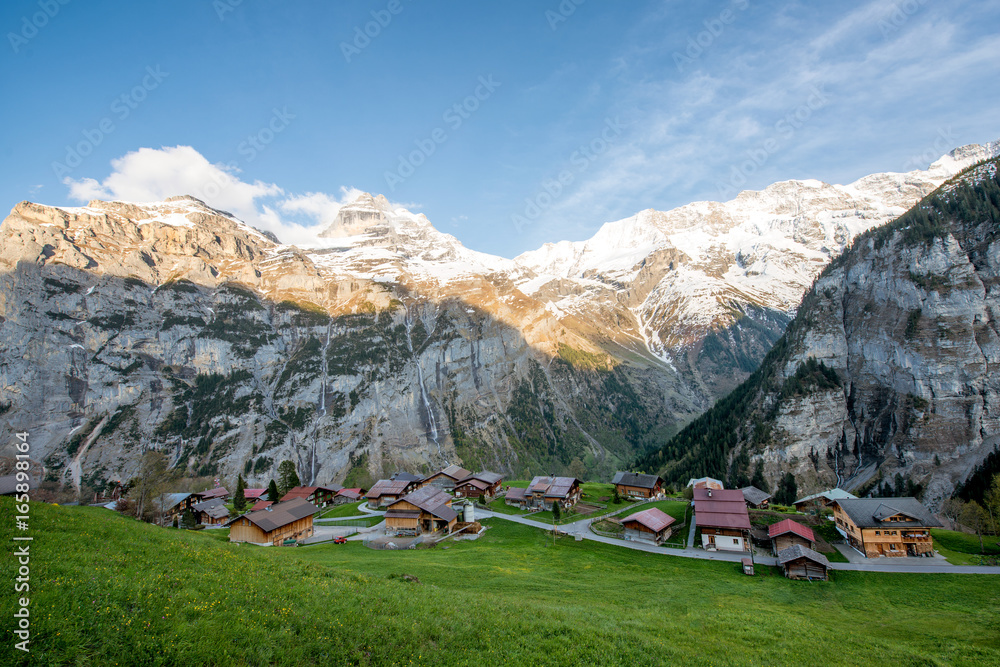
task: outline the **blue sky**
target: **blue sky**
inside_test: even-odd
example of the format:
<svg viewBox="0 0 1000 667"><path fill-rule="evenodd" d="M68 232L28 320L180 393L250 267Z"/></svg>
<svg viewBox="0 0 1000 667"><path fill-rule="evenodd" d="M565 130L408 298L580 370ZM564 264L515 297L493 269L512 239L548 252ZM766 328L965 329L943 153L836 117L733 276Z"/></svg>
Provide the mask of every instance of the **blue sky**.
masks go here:
<svg viewBox="0 0 1000 667"><path fill-rule="evenodd" d="M455 3L403 0L274 3L257 0L173 0L168 3L13 0L0 7L5 128L0 143L0 202L9 207L23 200L72 205L93 196L141 200L191 193L294 242L309 237L309 226L326 223L355 189L382 194L419 212L472 248L510 257L548 241L588 239L601 224L649 208L667 209L700 199L720 200L791 177L845 183L872 172L920 169L954 146L1000 139L1000 6L991 1L759 2L748 0L697 3L558 0Z"/></svg>

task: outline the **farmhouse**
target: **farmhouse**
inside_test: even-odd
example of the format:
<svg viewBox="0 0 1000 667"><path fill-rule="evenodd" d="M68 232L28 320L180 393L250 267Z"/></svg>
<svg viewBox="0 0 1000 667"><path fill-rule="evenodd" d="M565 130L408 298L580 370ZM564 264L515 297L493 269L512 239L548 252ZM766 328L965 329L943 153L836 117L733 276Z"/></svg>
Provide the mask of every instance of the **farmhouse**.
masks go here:
<svg viewBox="0 0 1000 667"><path fill-rule="evenodd" d="M792 546L799 545L810 549L814 547L815 539L813 531L809 528L790 519L785 519L768 527L768 535L772 542L772 550L775 555Z"/></svg>
<svg viewBox="0 0 1000 667"><path fill-rule="evenodd" d="M368 506L373 509L390 504L400 499L415 488L416 482L402 480L398 481L386 480L379 480L371 487L366 496Z"/></svg>
<svg viewBox="0 0 1000 667"><path fill-rule="evenodd" d="M410 536L441 531L449 534L457 522L457 514L451 507L452 497L435 486L425 486L390 504L386 512L386 533L399 536Z"/></svg>
<svg viewBox="0 0 1000 667"><path fill-rule="evenodd" d="M205 525L216 525L225 523L229 516L229 512L225 505L224 501L218 498L194 504L191 508L195 515L197 523Z"/></svg>
<svg viewBox="0 0 1000 667"><path fill-rule="evenodd" d="M527 488L512 487L508 487L505 497L505 504L522 508L520 509L525 509L527 505Z"/></svg>
<svg viewBox="0 0 1000 667"><path fill-rule="evenodd" d="M690 478L686 486L696 488L694 489L703 488L708 488L720 490L724 490L724 485L722 481L708 477L701 478Z"/></svg>
<svg viewBox="0 0 1000 667"><path fill-rule="evenodd" d="M844 499L854 499L857 497L839 488L835 488L829 490L807 496L795 501L794 505L797 511L803 512L820 509L830 506L834 501Z"/></svg>
<svg viewBox="0 0 1000 667"><path fill-rule="evenodd" d="M472 472L454 464L425 478L419 482L419 486L422 487L430 485L445 491L452 491L456 484L472 475Z"/></svg>
<svg viewBox="0 0 1000 667"><path fill-rule="evenodd" d="M933 556L933 543L928 529L942 526L919 501L911 497L893 498L840 499L833 502L834 517L837 531L844 536L850 546L869 558L880 557Z"/></svg>
<svg viewBox="0 0 1000 667"><path fill-rule="evenodd" d="M453 491L456 497L460 498L465 497L471 497L480 498L485 502L489 502L498 494L502 481L502 476L492 472L484 471L469 476L455 484Z"/></svg>
<svg viewBox="0 0 1000 667"><path fill-rule="evenodd" d="M771 495L753 486L748 486L741 489L746 503L749 508L756 509L766 509L769 505Z"/></svg>
<svg viewBox="0 0 1000 667"><path fill-rule="evenodd" d="M581 494L580 482L577 478L535 476L524 493L526 507L550 510L554 502L559 502L560 506L565 509L573 506L579 501Z"/></svg>
<svg viewBox="0 0 1000 667"><path fill-rule="evenodd" d="M172 521L174 517L193 507L198 500L196 494L184 493L168 493L160 496L157 501L163 519Z"/></svg>
<svg viewBox="0 0 1000 667"><path fill-rule="evenodd" d="M621 496L633 498L657 498L663 496L663 480L659 476L653 475L618 471L612 481L617 491Z"/></svg>
<svg viewBox="0 0 1000 667"><path fill-rule="evenodd" d="M334 504L337 505L351 503L360 500L364 497L364 489L360 488L343 488L337 492L334 498Z"/></svg>
<svg viewBox="0 0 1000 667"><path fill-rule="evenodd" d="M703 548L731 551L745 551L750 549L749 534L751 527L745 500L740 490L721 490L696 486L693 490L694 494L696 527L701 529Z"/></svg>
<svg viewBox="0 0 1000 667"><path fill-rule="evenodd" d="M649 542L658 545L670 537L672 530L671 525L676 521L673 517L654 507L628 516L622 519L621 523L625 530L624 538L628 540Z"/></svg>
<svg viewBox="0 0 1000 667"><path fill-rule="evenodd" d="M289 490L280 500L282 502L296 498L303 498L320 507L325 507L329 504L333 503L337 490L329 487L319 486L298 486Z"/></svg>
<svg viewBox="0 0 1000 667"><path fill-rule="evenodd" d="M778 564L782 567L785 576L791 579L814 580L828 580L829 561L823 556L810 548L797 544L780 551L777 555Z"/></svg>
<svg viewBox="0 0 1000 667"><path fill-rule="evenodd" d="M320 511L317 507L303 498L296 498L288 501L274 504L264 509L238 517L227 522L230 527L230 542L245 542L262 546L279 545L286 539L303 539L313 536L313 515Z"/></svg>

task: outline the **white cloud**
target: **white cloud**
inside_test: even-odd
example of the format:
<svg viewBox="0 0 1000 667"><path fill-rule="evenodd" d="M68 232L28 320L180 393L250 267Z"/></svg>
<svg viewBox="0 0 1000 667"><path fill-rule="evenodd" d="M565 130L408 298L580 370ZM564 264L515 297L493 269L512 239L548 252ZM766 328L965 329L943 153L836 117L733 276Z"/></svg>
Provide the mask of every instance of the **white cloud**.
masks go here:
<svg viewBox="0 0 1000 667"><path fill-rule="evenodd" d="M230 166L212 163L191 146L176 146L157 149L142 148L111 161L112 173L101 182L93 178L64 179L71 198L82 201L93 199L152 202L179 195L192 195L213 207L227 211L251 225L274 233L283 243L308 244L315 241L317 233L333 222L341 206L356 199L362 192L354 188L341 187L339 197L321 192L290 194L276 184L260 181L248 182L241 179L238 170Z"/></svg>

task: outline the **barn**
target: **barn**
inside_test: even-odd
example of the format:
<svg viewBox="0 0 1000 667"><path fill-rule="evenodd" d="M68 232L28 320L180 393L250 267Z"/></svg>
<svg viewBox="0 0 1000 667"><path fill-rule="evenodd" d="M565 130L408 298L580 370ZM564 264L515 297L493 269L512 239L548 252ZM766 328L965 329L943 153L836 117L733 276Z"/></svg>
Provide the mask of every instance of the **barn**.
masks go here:
<svg viewBox="0 0 1000 667"><path fill-rule="evenodd" d="M622 518L621 523L624 528L624 539L632 541L642 541L660 545L670 537L672 530L671 525L676 521L673 517L656 508L650 508Z"/></svg>
<svg viewBox="0 0 1000 667"><path fill-rule="evenodd" d="M262 546L279 545L286 539L303 539L314 535L313 516L321 510L303 498L296 498L291 500L271 505L262 510L250 513L229 521L231 542L245 542Z"/></svg>
<svg viewBox="0 0 1000 667"><path fill-rule="evenodd" d="M807 547L799 545L794 545L778 553L778 562L786 577L791 579L810 580L828 580L829 562L824 556Z"/></svg>

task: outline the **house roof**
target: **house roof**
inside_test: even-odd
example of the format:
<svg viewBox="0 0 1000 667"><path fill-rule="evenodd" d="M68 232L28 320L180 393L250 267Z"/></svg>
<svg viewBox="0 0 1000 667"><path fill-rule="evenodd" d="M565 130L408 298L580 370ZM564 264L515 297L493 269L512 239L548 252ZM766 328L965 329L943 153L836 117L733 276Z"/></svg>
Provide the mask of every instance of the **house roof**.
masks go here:
<svg viewBox="0 0 1000 667"><path fill-rule="evenodd" d="M347 497L349 499L359 499L363 496L360 494L361 489L342 489L336 493L339 496Z"/></svg>
<svg viewBox="0 0 1000 667"><path fill-rule="evenodd" d="M244 491L244 497L248 500L253 500L258 499L262 496L266 494L267 489L255 489L245 488Z"/></svg>
<svg viewBox="0 0 1000 667"><path fill-rule="evenodd" d="M640 488L654 489L657 483L662 484L663 479L655 475L618 471L615 475L612 481L613 484L630 486Z"/></svg>
<svg viewBox="0 0 1000 667"><path fill-rule="evenodd" d="M743 494L745 501L755 505L759 505L768 500L773 496L753 486L748 486L741 489Z"/></svg>
<svg viewBox="0 0 1000 667"><path fill-rule="evenodd" d="M490 484L484 481L478 479L474 477L471 477L460 481L461 482L456 483L456 487L463 486L467 485L472 486L480 490L484 490L490 487Z"/></svg>
<svg viewBox="0 0 1000 667"><path fill-rule="evenodd" d="M193 511L206 511L214 507L223 506L223 508L225 504L223 500L219 498L215 498L197 503L192 506Z"/></svg>
<svg viewBox="0 0 1000 667"><path fill-rule="evenodd" d="M488 471L483 471L473 474L471 474L467 477L461 480L462 483L472 480L478 480L485 483L486 485L491 486L502 481L503 477L500 474Z"/></svg>
<svg viewBox="0 0 1000 667"><path fill-rule="evenodd" d="M839 488L836 488L810 495L793 502L797 505L820 498L824 498L829 501L841 499L856 499L856 496Z"/></svg>
<svg viewBox="0 0 1000 667"><path fill-rule="evenodd" d="M830 565L829 562L825 556L809 548L799 545L794 545L779 552L777 557L779 565L783 565L794 560L805 558L821 565L828 569Z"/></svg>
<svg viewBox="0 0 1000 667"><path fill-rule="evenodd" d="M426 486L405 496L389 506L388 511L400 511L399 507L394 509L396 505L405 502L413 505L437 517L447 521L457 518L457 514L450 506L451 496L433 486Z"/></svg>
<svg viewBox="0 0 1000 667"><path fill-rule="evenodd" d="M709 477L704 477L700 478L690 478L686 486L697 488L702 488L725 489L724 484L722 481Z"/></svg>
<svg viewBox="0 0 1000 667"><path fill-rule="evenodd" d="M311 516L320 511L315 505L302 498L296 498L288 501L276 503L265 509L253 512L234 519L245 518L265 532L269 532L303 518Z"/></svg>
<svg viewBox="0 0 1000 667"><path fill-rule="evenodd" d="M809 528L790 519L786 519L771 525L768 529L768 536L773 539L778 536L791 532L811 542L816 542L813 531Z"/></svg>
<svg viewBox="0 0 1000 667"><path fill-rule="evenodd" d="M464 479L472 475L472 472L456 464L452 464L443 469L432 474L423 479L423 482L439 475L444 475L456 481Z"/></svg>
<svg viewBox="0 0 1000 667"><path fill-rule="evenodd" d="M213 506L200 510L206 513L210 518L217 519L225 518L229 516L229 512L223 503L222 505Z"/></svg>
<svg viewBox="0 0 1000 667"><path fill-rule="evenodd" d="M161 510L166 511L175 507L189 497L197 494L183 493L168 493L162 499L162 505Z"/></svg>
<svg viewBox="0 0 1000 667"><path fill-rule="evenodd" d="M545 498L564 498L568 497L573 487L579 481L575 478L569 477L555 477L537 476L532 479L529 489L532 493L544 493Z"/></svg>
<svg viewBox="0 0 1000 667"><path fill-rule="evenodd" d="M402 471L398 471L390 477L390 480L395 481L421 481L423 478L420 476L415 474Z"/></svg>
<svg viewBox="0 0 1000 667"><path fill-rule="evenodd" d="M412 483L411 481L401 480L378 480L367 493L367 498L378 498L384 495L393 495L398 496L404 494L406 490Z"/></svg>
<svg viewBox="0 0 1000 667"><path fill-rule="evenodd" d="M738 490L726 490L695 487L694 492L696 526L750 530L750 523L745 501L742 492Z"/></svg>
<svg viewBox="0 0 1000 667"><path fill-rule="evenodd" d="M526 496L527 489L518 487L510 487L506 494L506 498L510 500L524 500Z"/></svg>
<svg viewBox="0 0 1000 667"><path fill-rule="evenodd" d="M263 500L259 500L252 506L250 511L253 512L261 510L265 508L274 504L273 501L265 500L261 499Z"/></svg>
<svg viewBox="0 0 1000 667"><path fill-rule="evenodd" d="M204 500L212 498L228 496L229 492L223 487L218 487L213 489L201 492L198 492L194 494L200 497Z"/></svg>
<svg viewBox="0 0 1000 667"><path fill-rule="evenodd" d="M859 498L835 500L835 502L859 528L898 527L914 527L914 521L889 521L888 519L899 514L912 517L918 526L937 527L942 526L921 503L911 496L900 498Z"/></svg>
<svg viewBox="0 0 1000 667"><path fill-rule="evenodd" d="M675 520L673 517L654 507L636 513L621 519L621 523L636 522L657 533L670 526Z"/></svg>
<svg viewBox="0 0 1000 667"><path fill-rule="evenodd" d="M280 500L283 501L298 497L307 498L318 491L327 491L332 493L336 492L336 489L323 486L297 486L289 490Z"/></svg>

